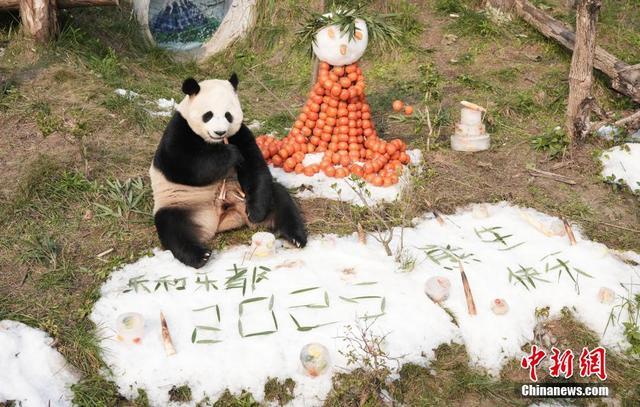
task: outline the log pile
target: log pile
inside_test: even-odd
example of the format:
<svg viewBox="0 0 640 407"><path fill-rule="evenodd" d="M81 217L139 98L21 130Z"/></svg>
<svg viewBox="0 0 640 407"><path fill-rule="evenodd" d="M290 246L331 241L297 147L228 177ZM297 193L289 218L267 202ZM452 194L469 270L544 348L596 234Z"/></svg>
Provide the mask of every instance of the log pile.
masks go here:
<svg viewBox="0 0 640 407"><path fill-rule="evenodd" d="M487 0L488 4L506 11L512 11L536 29L546 37L556 41L572 52L576 45L576 34L568 25L552 17L536 7L529 0ZM620 60L602 48L595 46L594 67L606 75L611 79L611 87L618 92L629 97L636 102L640 104L640 66L632 66Z"/></svg>

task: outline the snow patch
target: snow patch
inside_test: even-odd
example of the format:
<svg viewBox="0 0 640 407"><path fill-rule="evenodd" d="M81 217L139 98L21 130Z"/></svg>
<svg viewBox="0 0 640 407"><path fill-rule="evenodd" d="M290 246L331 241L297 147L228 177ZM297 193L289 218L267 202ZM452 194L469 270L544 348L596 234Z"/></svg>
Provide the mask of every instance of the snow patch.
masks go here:
<svg viewBox="0 0 640 407"><path fill-rule="evenodd" d="M139 94L130 90L122 89L123 88L119 88L114 90L114 94L115 93L120 96L123 97L127 98L128 100L132 100L138 97L140 95Z"/></svg>
<svg viewBox="0 0 640 407"><path fill-rule="evenodd" d="M507 360L524 356L521 347L533 339L536 309L548 306L551 317L558 315L564 306L574 310L578 318L602 337L613 305L600 304L597 299L598 289L606 286L622 297L639 288L640 267L627 264L603 245L585 239L575 227L577 244L572 246L566 236L547 236L534 225L554 223L557 219L529 209L523 218L522 209L503 203L492 205L482 204L483 210L466 209L446 218L443 226L430 216L417 219L414 227L404 229L404 264L415 262L413 270L405 273L393 257L386 256L382 247L371 235L363 245L355 234L342 237L333 235L313 236L305 249L280 248L274 257L251 260L249 246L236 246L217 254L201 271L181 265L168 251L158 251L112 273L92 311L91 319L104 329L104 359L113 372L113 378L123 396L134 398L138 387L146 390L152 405L167 405L171 386L190 385L195 403L207 396L215 401L226 388L237 394L244 388L261 400L267 377L296 380L294 405L319 406L330 389L332 373L351 369L341 351L346 350L343 338L347 328L364 324L363 317L379 315L371 327L379 336L386 335L384 349L403 363L411 362L426 365L434 356L433 350L442 343L464 343L473 363L496 375ZM320 377L310 378L303 371L298 357L302 347L313 341L327 346L333 366ZM145 332L140 345L127 345L116 340L114 332L117 316L126 312L139 312L145 317ZM424 282L435 275L449 278L452 290L444 305L455 314L459 328L444 310L423 293ZM620 324L610 325L600 343L613 351L628 348ZM462 262L474 296L479 315L468 315L457 259ZM165 314L178 354L166 357L161 340L159 313ZM496 297L506 300L511 311L504 315L493 315L490 304ZM393 252L398 253L401 229L394 229ZM521 265L536 283L531 286Z"/></svg>
<svg viewBox="0 0 640 407"><path fill-rule="evenodd" d="M170 117L173 113L177 104L173 98L170 99L160 98L154 101L144 101L138 103L149 115L157 117ZM120 88L114 90L114 93L129 100L133 100L139 98L140 94L133 91ZM153 108L146 107L153 104Z"/></svg>
<svg viewBox="0 0 640 407"><path fill-rule="evenodd" d="M77 373L73 371L60 354L51 347L53 340L49 335L38 329L32 328L19 322L8 320L1 320L0 328L0 402L15 401L16 405L24 407L59 406L71 406L72 394L70 386L79 380Z"/></svg>
<svg viewBox="0 0 640 407"><path fill-rule="evenodd" d="M627 143L621 146L617 146L605 151L600 158L603 165L602 176L609 181L626 185L634 192L640 193L640 144L634 143Z"/></svg>
<svg viewBox="0 0 640 407"><path fill-rule="evenodd" d="M358 206L364 206L362 201L349 185L353 183L348 180L329 177L320 172L310 177L303 174L287 173L283 169L270 165L269 167L274 178L286 187L297 190L296 196L303 199L322 198L345 201ZM368 203L389 202L396 200L409 180L408 172L406 168L396 185L385 187L377 187L367 183L365 189L371 193L366 195ZM422 162L422 155L419 149L406 150L411 159L411 166L420 166ZM306 154L303 165L319 164L322 160L323 153Z"/></svg>

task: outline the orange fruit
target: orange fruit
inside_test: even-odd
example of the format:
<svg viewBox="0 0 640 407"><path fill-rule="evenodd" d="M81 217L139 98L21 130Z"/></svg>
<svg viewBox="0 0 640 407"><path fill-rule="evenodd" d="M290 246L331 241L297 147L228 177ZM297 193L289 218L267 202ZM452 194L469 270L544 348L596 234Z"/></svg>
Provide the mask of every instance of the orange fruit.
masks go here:
<svg viewBox="0 0 640 407"><path fill-rule="evenodd" d="M404 107L404 113L407 117L408 116L412 115L414 110L412 106L408 105Z"/></svg>
<svg viewBox="0 0 640 407"><path fill-rule="evenodd" d="M336 168L332 166L327 166L329 167L325 167L323 171L324 171L325 175L326 175L329 177L334 177L336 174Z"/></svg>
<svg viewBox="0 0 640 407"><path fill-rule="evenodd" d="M297 163L296 159L292 157L290 157L285 160L284 164L291 167L292 169L295 168L295 167Z"/></svg>
<svg viewBox="0 0 640 407"><path fill-rule="evenodd" d="M344 75L345 71L344 67L340 66L337 66L333 68L331 72L340 77Z"/></svg>
<svg viewBox="0 0 640 407"><path fill-rule="evenodd" d="M392 107L394 111L399 112L403 109L404 105L404 103L400 100L396 100L392 102Z"/></svg>

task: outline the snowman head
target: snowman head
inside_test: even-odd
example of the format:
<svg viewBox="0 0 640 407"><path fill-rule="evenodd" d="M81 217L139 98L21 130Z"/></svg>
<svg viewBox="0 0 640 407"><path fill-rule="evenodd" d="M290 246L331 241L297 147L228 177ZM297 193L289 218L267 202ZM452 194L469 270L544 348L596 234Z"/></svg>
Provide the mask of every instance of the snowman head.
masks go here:
<svg viewBox="0 0 640 407"><path fill-rule="evenodd" d="M355 33L352 39L347 31L341 31L339 25L330 25L323 28L316 33L314 42L312 45L314 54L321 60L335 66L349 65L359 60L365 52L368 42L368 32L366 24L362 19L355 19ZM324 15L331 18L331 13Z"/></svg>

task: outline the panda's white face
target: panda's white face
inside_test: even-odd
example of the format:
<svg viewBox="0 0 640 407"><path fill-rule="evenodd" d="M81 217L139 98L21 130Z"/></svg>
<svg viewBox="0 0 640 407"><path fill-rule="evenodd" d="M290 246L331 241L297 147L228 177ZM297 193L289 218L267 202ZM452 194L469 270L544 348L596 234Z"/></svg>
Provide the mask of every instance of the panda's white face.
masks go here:
<svg viewBox="0 0 640 407"><path fill-rule="evenodd" d="M183 85L183 90L187 95L178 106L177 109L187 122L193 131L209 143L216 143L223 142L225 138L230 137L238 132L243 122L243 114L238 96L235 88L237 84L237 78L234 74L231 80L206 80L199 82L188 78Z"/></svg>

